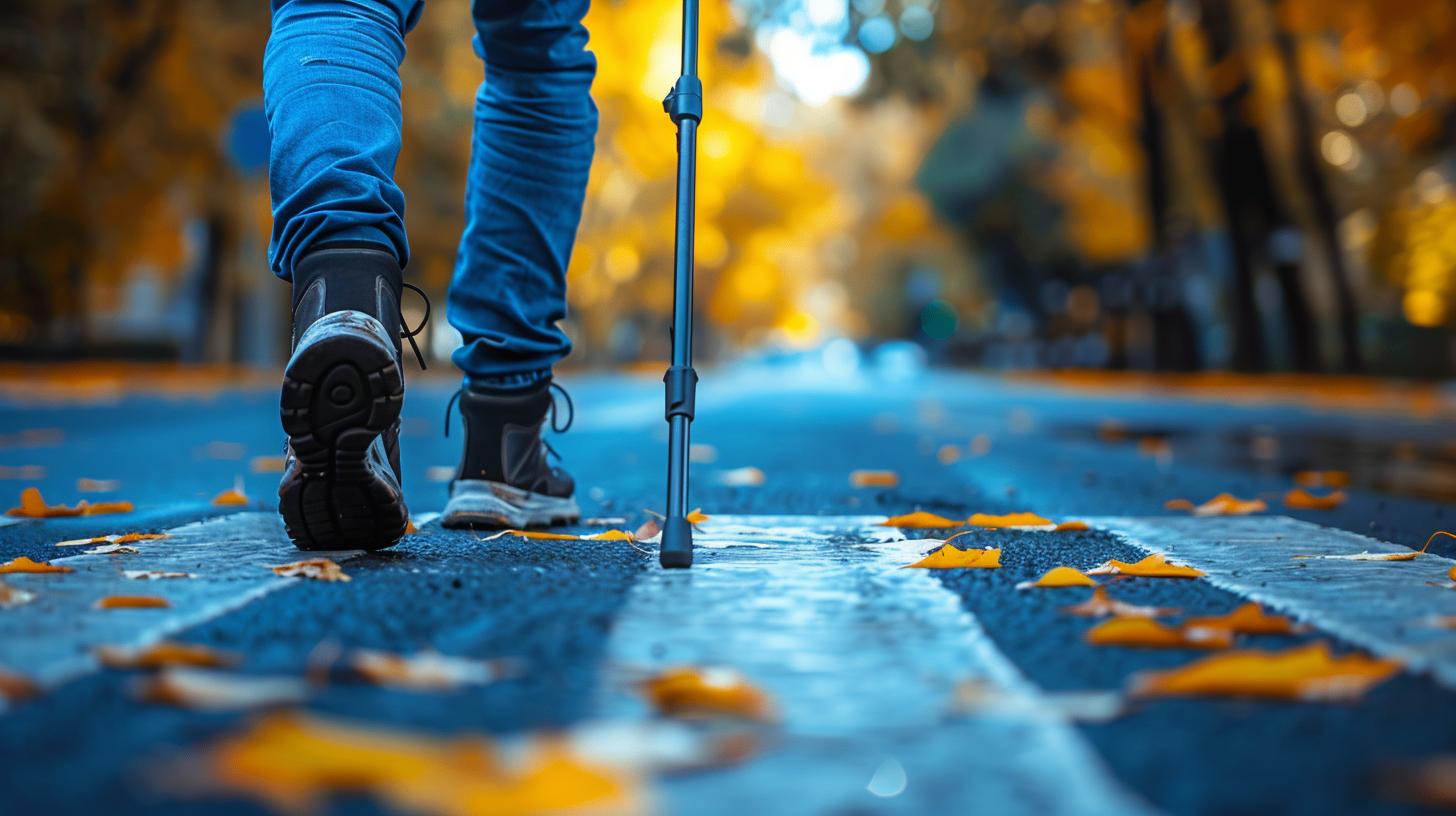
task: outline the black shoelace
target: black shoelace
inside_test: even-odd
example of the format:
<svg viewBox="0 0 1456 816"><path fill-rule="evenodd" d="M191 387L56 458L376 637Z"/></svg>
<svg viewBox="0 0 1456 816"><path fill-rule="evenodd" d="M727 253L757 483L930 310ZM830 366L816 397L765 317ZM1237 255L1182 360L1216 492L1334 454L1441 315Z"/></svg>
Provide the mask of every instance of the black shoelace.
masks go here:
<svg viewBox="0 0 1456 816"><path fill-rule="evenodd" d="M408 327L401 306L399 336L408 342L422 371L427 369L426 361L415 339L424 329L430 319L432 306L427 294L421 288L405 281L402 285L404 289L413 290L425 303L425 313L419 324L412 330Z"/></svg>

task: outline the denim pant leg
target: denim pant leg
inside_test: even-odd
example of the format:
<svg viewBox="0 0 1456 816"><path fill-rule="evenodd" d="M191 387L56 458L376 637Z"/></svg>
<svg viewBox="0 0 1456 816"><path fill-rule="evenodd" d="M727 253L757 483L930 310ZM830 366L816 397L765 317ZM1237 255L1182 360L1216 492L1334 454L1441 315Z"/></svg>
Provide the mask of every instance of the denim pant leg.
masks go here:
<svg viewBox="0 0 1456 816"><path fill-rule="evenodd" d="M466 221L448 300L448 318L465 340L452 359L470 382L485 385L524 385L549 375L551 366L570 351L570 341L556 324L566 315L566 271L580 217L594 146L598 112L589 94L596 67L595 55L586 50L588 35L582 21L590 0L474 0L475 47L484 64L485 78L477 94L471 164L466 189Z"/></svg>
<svg viewBox="0 0 1456 816"><path fill-rule="evenodd" d="M394 253L402 265L408 261L408 249L404 226L404 198L393 177L401 142L400 65L405 53L404 36L418 20L424 0L272 0L272 29L264 56L264 101L272 138L269 170L274 220L268 256L274 273L289 280L298 257L322 242L374 243Z"/></svg>

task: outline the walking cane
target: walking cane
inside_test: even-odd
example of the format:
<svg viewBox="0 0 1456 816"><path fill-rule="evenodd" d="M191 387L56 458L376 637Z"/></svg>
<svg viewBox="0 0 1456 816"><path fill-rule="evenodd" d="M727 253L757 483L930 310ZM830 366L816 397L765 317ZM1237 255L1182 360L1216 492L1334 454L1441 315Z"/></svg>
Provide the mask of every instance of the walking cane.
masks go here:
<svg viewBox="0 0 1456 816"><path fill-rule="evenodd" d="M667 484L667 511L660 546L660 565L665 568L686 568L693 564L692 528L686 518L688 511L688 466L691 423L694 417L695 390L698 378L692 366L692 307L695 183L696 131L702 117L702 86L697 74L699 0L684 0L683 10L681 74L664 101L664 108L677 127L677 170L674 303L671 336L671 365L665 373L665 418L669 425Z"/></svg>

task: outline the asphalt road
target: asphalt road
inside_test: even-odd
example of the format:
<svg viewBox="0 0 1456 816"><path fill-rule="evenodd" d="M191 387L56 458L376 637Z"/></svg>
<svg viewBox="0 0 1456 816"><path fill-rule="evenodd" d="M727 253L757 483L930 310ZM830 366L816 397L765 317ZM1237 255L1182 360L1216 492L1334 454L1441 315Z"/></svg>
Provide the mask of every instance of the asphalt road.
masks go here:
<svg viewBox="0 0 1456 816"><path fill-rule="evenodd" d="M1057 611L1082 597L1013 589L1052 566L1142 557L1145 547L1101 523L1082 533L1001 531L976 534L1003 547L1003 570L896 571L904 542L874 540L865 520L922 508L950 516L1028 510L1053 518L1187 518L1163 507L1173 497L1201 501L1223 491L1270 500L1254 529L1291 530L1315 552L1344 545L1317 527L1277 527L1284 516L1410 548L1456 522L1456 395L1422 411L1350 405L1337 395L1136 393L945 373L849 371L830 376L813 360L786 360L705 373L695 428L694 502L711 514L772 531L702 550L692 575L663 577L651 555L623 542L484 541L428 523L390 552L344 561L352 582L265 584L240 566L284 552L265 511L277 474L253 472L252 457L276 455L282 443L271 389L245 388L0 405L0 471L5 499L34 483L53 501L125 497L137 505L133 514L18 522L0 528L0 557L60 558L54 542L97 534L172 530L206 520L174 540L218 545L189 557L203 580L169 612L84 613L84 581L108 579L95 559L165 556L167 541L153 542L142 556L85 556L75 576L6 576L23 588L75 587L0 613L0 667L46 679L45 692L0 714L0 775L5 813L257 812L259 803L242 797L176 798L163 770L248 721L249 713L202 713L136 701L133 674L95 668L84 658L98 641L169 637L239 652L245 673L301 677L320 644L520 660L520 675L481 687L424 695L343 682L313 688L304 708L340 718L446 734L520 734L596 721L646 718L624 677L648 663L711 662L740 668L783 702L783 726L744 764L654 779L657 805L668 812L857 813L908 812L1262 813L1423 812L1402 797L1399 776L1416 762L1456 752L1456 692L1432 671L1407 671L1351 704L1184 700L1146 703L1104 723L1035 716L1009 724L944 713L952 687L967 671L1044 701L1061 692L1120 690L1136 671L1185 664L1199 652L1092 647L1081 640L1088 622ZM626 516L632 529L663 501L661 385L649 377L569 377L578 425L553 443L577 478L587 516ZM444 503L440 469L454 466L458 441L441 434L449 384L420 379L407 394L403 452L411 510L422 519ZM1437 661L1456 658L1456 631L1351 634L1335 613L1411 600L1329 592L1299 610L1314 629L1296 640L1329 639L1341 650L1394 649L1413 639ZM1246 600L1236 581L1120 581L1119 597L1204 614L1222 613ZM1351 499L1334 510L1289 510L1278 501L1298 470L1349 470ZM894 488L851 487L855 469L896 471ZM255 506L218 508L208 501L238 479ZM764 472L761 486L724 486L723 474L750 466ZM378 802L356 796L331 803L336 812L377 812ZM78 494L78 478L118 481L112 494ZM870 780L889 762L904 778L888 792ZM1291 641L1255 637L1246 645L1283 647ZM1430 548L1440 558L1456 554L1449 540ZM1279 576L1260 590L1282 597Z"/></svg>

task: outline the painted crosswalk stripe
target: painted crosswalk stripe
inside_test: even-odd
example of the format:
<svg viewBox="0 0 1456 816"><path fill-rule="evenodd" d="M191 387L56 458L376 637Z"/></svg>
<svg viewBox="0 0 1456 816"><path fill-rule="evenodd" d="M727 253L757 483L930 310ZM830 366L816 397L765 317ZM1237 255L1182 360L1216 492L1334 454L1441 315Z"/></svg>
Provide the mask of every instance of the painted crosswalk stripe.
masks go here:
<svg viewBox="0 0 1456 816"><path fill-rule="evenodd" d="M1056 718L947 717L947 709L956 683L974 678L1012 696L1036 698L1038 691L997 648L955 595L926 571L898 569L921 553L896 530L877 526L878 517L716 517L700 527L698 564L690 571L649 570L634 587L607 649L613 664L640 670L682 664L719 665L740 670L775 697L782 717L781 732L769 753L737 769L664 783L668 811L713 814L879 812L887 795L905 812L1124 814L1145 813L1147 807L1120 788L1073 726ZM602 703L606 716L640 716L642 702L618 688Z"/></svg>
<svg viewBox="0 0 1456 816"><path fill-rule="evenodd" d="M1205 571L1214 584L1306 622L1376 654L1400 659L1413 671L1428 672L1446 686L1456 687L1456 630L1429 625L1432 616L1456 615L1456 592L1449 589L1453 560L1432 554L1401 562L1295 559L1295 555L1342 556L1363 553L1409 553L1411 549L1363 536L1285 517L1252 516L1233 518L1089 518L1091 526L1113 532L1135 545Z"/></svg>
<svg viewBox="0 0 1456 816"><path fill-rule="evenodd" d="M269 567L305 558L328 557L340 562L361 552L301 553L288 541L277 513L245 512L168 529L166 539L137 542L138 555L80 555L48 559L75 572L56 575L8 574L5 583L35 594L35 601L0 614L0 668L19 673L50 687L97 668L91 650L98 645L140 647L226 613L264 595L297 584L296 580L277 577ZM108 595L157 595L168 599L170 609L97 610L93 604ZM123 570L156 570L194 573L191 579L129 580Z"/></svg>

